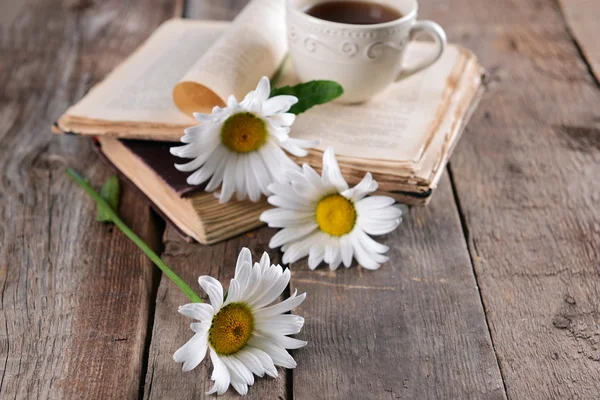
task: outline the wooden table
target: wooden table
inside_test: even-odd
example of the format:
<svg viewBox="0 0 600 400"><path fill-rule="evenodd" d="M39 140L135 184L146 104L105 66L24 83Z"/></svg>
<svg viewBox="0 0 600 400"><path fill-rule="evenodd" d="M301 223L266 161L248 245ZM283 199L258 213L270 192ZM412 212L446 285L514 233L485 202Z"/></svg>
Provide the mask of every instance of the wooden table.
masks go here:
<svg viewBox="0 0 600 400"><path fill-rule="evenodd" d="M444 1L422 0L420 17L436 20L446 28L450 40L474 50L490 73L487 91L456 150L430 206L413 210L400 228L382 240L390 247L390 262L374 273L359 268L309 271L304 261L292 265L292 290L308 291L308 298L296 312L307 318L301 337L310 345L293 353L300 367L292 371L281 371L279 379L261 379L251 388L249 399L317 399L600 399L600 393L600 2L596 0ZM195 18L231 19L244 6L245 0L193 0L186 4L169 0L5 0L0 5L0 247L0 399L24 399L182 399L201 398L209 386L210 362L187 374L172 359L172 353L190 337L189 321L175 311L186 299L118 229L95 222L95 204L63 173L67 165L76 168L98 186L112 173L94 154L90 140L49 134L50 124L134 49L165 19L183 14ZM280 252L267 249L272 230L264 228L211 247L184 243L129 190L123 196L120 213L192 286L201 273L231 279L236 256L241 246L251 247L256 257L266 249L277 262Z"/></svg>

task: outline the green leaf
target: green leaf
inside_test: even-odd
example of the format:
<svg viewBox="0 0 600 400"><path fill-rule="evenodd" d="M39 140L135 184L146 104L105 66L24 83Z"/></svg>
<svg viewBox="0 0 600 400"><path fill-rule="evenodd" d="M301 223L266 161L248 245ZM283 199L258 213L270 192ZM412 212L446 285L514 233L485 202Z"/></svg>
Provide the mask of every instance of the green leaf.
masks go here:
<svg viewBox="0 0 600 400"><path fill-rule="evenodd" d="M115 175L107 180L101 189L100 196L109 204L113 211L117 211L119 203L120 191L120 184L117 176ZM112 222L112 218L103 207L99 206L97 208L97 215L96 220L102 222Z"/></svg>
<svg viewBox="0 0 600 400"><path fill-rule="evenodd" d="M298 84L294 86L286 86L278 88L273 88L271 92L270 97L281 95L291 95L297 97L299 101L288 111L297 115L310 109L311 107L329 102L337 98L342 95L344 91L341 85L337 82L325 80L315 80L304 83Z"/></svg>

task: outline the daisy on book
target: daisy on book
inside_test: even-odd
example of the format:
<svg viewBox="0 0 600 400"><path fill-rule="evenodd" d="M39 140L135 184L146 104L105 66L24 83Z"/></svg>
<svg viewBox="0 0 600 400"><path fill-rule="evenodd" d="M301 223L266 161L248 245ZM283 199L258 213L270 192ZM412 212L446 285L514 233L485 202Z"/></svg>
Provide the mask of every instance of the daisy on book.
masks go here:
<svg viewBox="0 0 600 400"><path fill-rule="evenodd" d="M216 383L208 393L224 394L230 385L241 395L245 395L254 382L254 375L262 377L266 374L272 377L277 377L277 366L288 368L296 368L296 362L286 349L295 349L305 346L306 342L286 336L299 333L304 323L304 317L286 313L299 305L304 301L306 294L297 295L296 291L287 299L274 305L268 306L281 295L290 281L290 271L278 265L271 265L268 253L264 253L259 263L253 265L250 251L245 247L239 254L234 277L231 281L224 301L224 291L219 281L209 276L201 276L198 283L209 296L210 304L202 303L192 303L179 307L180 313L197 321L191 324L191 328L195 335L182 347L174 353L173 360L183 363L183 371L189 371L196 367L204 358L208 350L214 368L211 379Z"/></svg>
<svg viewBox="0 0 600 400"><path fill-rule="evenodd" d="M226 108L214 107L212 114L194 113L195 118L202 124L186 129L181 141L186 145L170 149L173 155L184 158L195 158L188 163L175 165L178 170L187 172L194 171L187 179L188 184L198 185L208 181L205 191L213 191L222 185L219 197L221 203L229 202L235 192L238 201L247 197L256 202L260 199L261 194L269 195L268 185L273 182L283 182L285 169L300 169L283 150L301 158L307 155L306 149L317 145L317 141L296 139L289 136L291 126L295 119L295 115L287 111L298 102L298 98L291 95L280 95L269 98L271 91L269 79L263 76L255 90L248 93L239 104L233 95L229 97Z"/></svg>
<svg viewBox="0 0 600 400"><path fill-rule="evenodd" d="M353 257L366 269L377 269L389 259L384 254L388 251L388 247L373 240L369 235L381 235L393 231L401 222L402 210L394 206L395 200L387 196L366 196L379 188L369 172L357 186L350 188L341 173L333 150L330 146L323 154L323 169L321 177L310 165L304 164L301 171L290 171L288 175L289 183L273 183L268 188L274 193L268 199L269 203L277 207L263 212L260 218L271 227L284 228L273 236L269 244L271 248L282 247L284 263L292 263L308 255L308 268L315 269L323 260L334 271L342 262L345 267L351 267Z"/></svg>

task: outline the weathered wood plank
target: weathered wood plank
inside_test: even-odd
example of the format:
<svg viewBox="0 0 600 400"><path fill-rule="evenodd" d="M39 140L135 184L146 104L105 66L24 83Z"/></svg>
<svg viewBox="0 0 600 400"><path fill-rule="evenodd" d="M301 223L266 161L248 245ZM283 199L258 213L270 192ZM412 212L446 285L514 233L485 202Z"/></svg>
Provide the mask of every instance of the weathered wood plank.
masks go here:
<svg viewBox="0 0 600 400"><path fill-rule="evenodd" d="M49 127L63 111L127 55L164 19L173 15L174 2L150 1L121 2L115 1L76 4L59 0L24 2L0 27L0 171L0 285L2 296L0 311L0 398L38 399L93 398L138 398L148 318L151 309L152 265L119 231L96 222L93 202L63 173L66 165L79 169L94 183L102 183L109 175L109 170L96 158L89 140L51 135ZM160 237L153 226L149 210L127 191L122 198L122 214L135 230L151 243ZM0 15L9 3L1 2Z"/></svg>
<svg viewBox="0 0 600 400"><path fill-rule="evenodd" d="M414 208L397 231L380 238L389 248L390 261L375 272L354 267L331 272L327 269L309 270L304 260L292 266L291 289L309 293L306 300L296 311L306 318L305 328L299 337L309 341L308 347L295 352L299 367L293 372L293 391L295 399L313 399L325 397L329 399L387 399L391 398L422 399L503 399L505 395L459 220L448 179L444 177L430 205L425 208Z"/></svg>
<svg viewBox="0 0 600 400"><path fill-rule="evenodd" d="M599 210L600 188L597 183L600 167L600 92L571 38L556 3L549 1L508 1L484 2L456 1L446 13L439 2L423 1L428 16L449 27L450 37L474 50L491 73L489 88L451 160L451 168L468 234L468 241L501 369L509 398L567 398L596 399L600 390L599 370L600 302Z"/></svg>
<svg viewBox="0 0 600 400"><path fill-rule="evenodd" d="M402 325L406 317L395 313L378 316L382 324L389 323L392 329L376 332L372 325L362 338L358 329L348 342L348 346L360 346L349 351L358 359L367 359L387 353L392 367L402 368L403 382L393 382L397 376L388 375L390 365L377 361L375 366L365 365L355 368L362 370L362 377L376 382L362 392L359 377L349 377L354 384L341 389L333 383L327 386L327 381L336 377L332 370L352 369L353 363L342 353L349 348L328 346L327 340L340 320L346 320L344 299L354 304L361 298L361 291L366 289L372 301L368 307L361 308L360 316L369 322L373 322L372 303L389 303L390 297L403 297L408 304L410 297L402 294L403 285L389 284L391 271L395 278L398 271L392 270L380 276L381 270L367 278L362 270L339 271L338 275L319 272L295 272L292 285L308 291L310 302L299 312L311 320L304 335L311 343L308 348L295 352L301 366L290 374L294 377L293 396L298 399L329 398L373 398L373 392L387 398L391 394L388 389L404 395L470 395L474 397L503 398L503 389L471 268L451 194L446 183L443 210L436 216L447 219L453 242L444 242L451 246L452 266L447 275L460 271L455 278L448 280L442 269L438 267L435 274L424 274L416 268L402 272L404 279L413 284L414 293L417 298L424 284L436 293L432 296L426 293L420 296L421 310L431 315L426 319L414 311L408 311L413 326L405 327L404 342L412 340L404 357L396 351L393 345L397 344L396 324ZM189 332L181 332L182 317L174 317L176 307L186 301L178 292L179 301L175 301L171 282L161 282L145 394L150 398L158 398L174 391L200 395L209 387L207 366L200 368L200 379L186 379L172 359L172 353L189 338ZM237 238L213 250L183 243L167 233L166 258L177 270L190 271L192 265L211 266L221 260L222 246L234 247L234 256L242 245ZM439 327L437 334L430 339L421 337L425 323L434 325L436 316L444 315L433 310L432 305L443 305L448 301L444 293L449 293L461 302L462 312L457 304L447 307L445 317L458 319L447 328ZM290 395L284 391L283 382L278 381L279 394L272 388L266 390L261 387L264 381L259 381L250 393L259 398ZM436 259L423 247L413 251L407 244L401 248L412 258L432 262ZM408 223L424 238L434 227L424 230L422 220ZM436 348L443 334L447 334L453 338L445 350ZM263 247L268 243L269 230L259 230ZM373 352L372 346L360 347L369 340L373 343L378 340L378 353ZM329 313L317 308L321 304L333 301ZM232 254L228 263L229 271L225 277L232 277L234 258ZM421 371L413 371L413 357L419 357ZM427 374L446 375L443 384L436 388L437 377ZM186 280L193 281L203 272L194 271ZM369 290L369 285L385 286L383 291ZM394 236L389 238L388 243L402 242ZM434 243L435 252L441 253L440 243ZM205 2L191 2L201 7L209 7ZM341 293L334 298L330 293L337 288ZM478 349L472 356L468 350L473 345ZM341 359L329 358L328 354L342 355ZM210 264L213 252L219 256ZM215 270L218 276L224 274L221 268ZM435 362L427 360L431 355L436 357ZM411 303L403 307L414 310ZM447 362L446 355L456 363ZM408 233L398 233L403 239ZM177 249L171 254L170 247ZM364 324L358 328L368 329ZM457 380L458 374L465 375ZM378 375L385 381L378 381Z"/></svg>
<svg viewBox="0 0 600 400"><path fill-rule="evenodd" d="M190 319L177 313L177 307L190 302L168 279L163 277L157 295L155 320L148 364L145 391L145 399L185 398L202 398L214 383L209 379L212 371L212 365L208 356L195 370L185 373L181 371L181 364L175 363L172 358L174 352L189 340L194 333L189 329ZM173 229L168 228L165 234L165 249L162 256L164 261L200 294L204 295L196 281L200 275L209 275L219 279L226 289L234 274L237 257L242 247L247 247L253 251L253 259L258 260L264 251L269 251L272 263L280 263L279 252L268 249L268 243L275 230L264 227L252 233L246 234L212 246L185 243ZM287 372L279 368L279 379L269 378L257 379L246 398L255 399L289 398L286 392ZM237 398L235 391L231 388L222 398Z"/></svg>
<svg viewBox="0 0 600 400"><path fill-rule="evenodd" d="M180 364L174 362L171 355L190 339L192 333L189 329L189 319L177 313L177 307L190 302L169 280L163 277L159 287L156 304L155 319L149 356L144 399L184 398L202 398L214 383L209 379L212 371L212 366L209 357L192 372L182 373ZM233 275L238 254L242 247L249 247L253 252L253 257L258 260L264 251L269 251L272 263L280 263L279 253L268 249L268 242L274 231L267 228L262 228L253 232L213 246L184 243L172 228L168 228L165 234L163 259L199 293L203 293L196 282L200 275L210 275L218 279L226 286ZM190 18L232 20L249 0L230 0L217 3L200 0L187 1L186 16ZM278 380L270 378L257 379L246 398L255 399L288 398L287 387L288 372L280 368ZM238 398L231 388L222 398Z"/></svg>
<svg viewBox="0 0 600 400"><path fill-rule="evenodd" d="M580 48L597 80L600 81L600 43L598 39L600 32L598 28L598 22L600 19L600 2L593 0L558 0L569 28Z"/></svg>

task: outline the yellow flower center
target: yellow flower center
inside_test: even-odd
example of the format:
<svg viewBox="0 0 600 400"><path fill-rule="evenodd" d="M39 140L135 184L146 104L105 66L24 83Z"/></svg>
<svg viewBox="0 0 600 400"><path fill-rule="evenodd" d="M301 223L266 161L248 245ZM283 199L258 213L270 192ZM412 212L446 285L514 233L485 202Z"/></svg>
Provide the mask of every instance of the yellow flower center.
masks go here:
<svg viewBox="0 0 600 400"><path fill-rule="evenodd" d="M211 327L209 331L209 341L212 347L218 354L225 355L230 355L235 353L244 347L252 335L254 326L254 317L249 307L242 303L230 303L219 311L213 318Z"/></svg>
<svg viewBox="0 0 600 400"><path fill-rule="evenodd" d="M320 200L316 208L316 219L320 229L324 232L337 237L342 236L348 233L353 229L356 219L356 213L355 208L352 202L346 198L338 194L334 194L325 197Z"/></svg>
<svg viewBox="0 0 600 400"><path fill-rule="evenodd" d="M223 124L221 131L222 143L232 151L240 153L246 153L258 150L266 142L268 135L265 123L262 119L249 112L240 112L229 117Z"/></svg>

